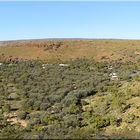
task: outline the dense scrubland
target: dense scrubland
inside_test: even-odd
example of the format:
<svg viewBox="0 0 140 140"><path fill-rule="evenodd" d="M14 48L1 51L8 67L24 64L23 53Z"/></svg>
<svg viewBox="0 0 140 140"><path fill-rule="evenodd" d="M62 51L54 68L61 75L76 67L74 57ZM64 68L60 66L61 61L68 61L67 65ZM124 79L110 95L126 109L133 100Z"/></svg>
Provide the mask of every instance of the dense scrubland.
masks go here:
<svg viewBox="0 0 140 140"><path fill-rule="evenodd" d="M0 138L37 139L109 139L122 138L136 139L140 138L140 58L139 54L140 46L140 41L118 40L82 40L46 41L41 41L18 42L8 43L2 43L0 49L1 56L0 69Z"/></svg>

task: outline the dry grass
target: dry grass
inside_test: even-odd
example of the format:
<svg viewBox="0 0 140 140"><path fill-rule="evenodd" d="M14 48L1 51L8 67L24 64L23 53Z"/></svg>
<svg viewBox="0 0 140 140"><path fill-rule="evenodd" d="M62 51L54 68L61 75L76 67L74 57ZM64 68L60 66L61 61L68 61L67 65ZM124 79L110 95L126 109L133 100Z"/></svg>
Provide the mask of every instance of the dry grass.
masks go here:
<svg viewBox="0 0 140 140"><path fill-rule="evenodd" d="M97 61L104 60L117 60L121 59L125 61L127 60L130 61L136 60L140 58L140 41L124 40L66 40L62 41L63 45L59 49L55 50L54 49L48 50L44 50L44 46L52 42L50 41L36 41L20 43L15 43L9 44L4 47L0 47L0 55L3 54L7 57L11 56L26 59L37 59L37 57L42 60L59 60L57 59L66 60L80 58L89 58L87 59L93 58L97 60ZM51 43L56 42L58 41L52 41L53 42Z"/></svg>

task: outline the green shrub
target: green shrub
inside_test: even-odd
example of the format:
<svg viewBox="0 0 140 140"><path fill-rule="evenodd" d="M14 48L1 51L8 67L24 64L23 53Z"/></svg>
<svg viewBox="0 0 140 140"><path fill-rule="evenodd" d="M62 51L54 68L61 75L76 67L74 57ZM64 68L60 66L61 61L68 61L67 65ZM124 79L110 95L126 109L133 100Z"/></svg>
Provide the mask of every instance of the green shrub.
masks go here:
<svg viewBox="0 0 140 140"><path fill-rule="evenodd" d="M28 113L29 112L21 111L18 113L18 116L19 118L24 120L25 118L26 120L26 117Z"/></svg>

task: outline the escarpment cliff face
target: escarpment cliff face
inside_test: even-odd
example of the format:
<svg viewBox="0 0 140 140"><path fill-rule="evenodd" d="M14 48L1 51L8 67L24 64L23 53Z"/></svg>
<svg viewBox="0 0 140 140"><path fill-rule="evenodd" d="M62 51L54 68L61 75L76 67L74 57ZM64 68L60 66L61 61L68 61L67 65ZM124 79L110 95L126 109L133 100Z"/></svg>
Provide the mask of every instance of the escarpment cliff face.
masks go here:
<svg viewBox="0 0 140 140"><path fill-rule="evenodd" d="M55 61L59 59L62 60L68 60L80 58L94 59L98 61L110 61L115 60L124 61L135 61L139 60L140 56L140 41L132 40L79 40L67 40L69 39L61 40L48 40L42 39L44 40L31 40L17 41L1 42L0 45L0 55L3 55L2 54L7 58L11 56L14 58L19 58L23 59L36 60L36 59L43 60L47 60Z"/></svg>

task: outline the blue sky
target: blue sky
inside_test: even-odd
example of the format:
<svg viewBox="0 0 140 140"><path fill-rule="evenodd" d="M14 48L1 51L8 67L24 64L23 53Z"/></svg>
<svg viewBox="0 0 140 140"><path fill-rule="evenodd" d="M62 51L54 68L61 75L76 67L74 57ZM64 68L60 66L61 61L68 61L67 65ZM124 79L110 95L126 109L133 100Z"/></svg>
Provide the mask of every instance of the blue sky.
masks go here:
<svg viewBox="0 0 140 140"><path fill-rule="evenodd" d="M0 2L0 40L14 40L18 39L47 38L112 38L133 39L140 39L140 2L77 2L46 2L29 2L23 1L25 2Z"/></svg>

